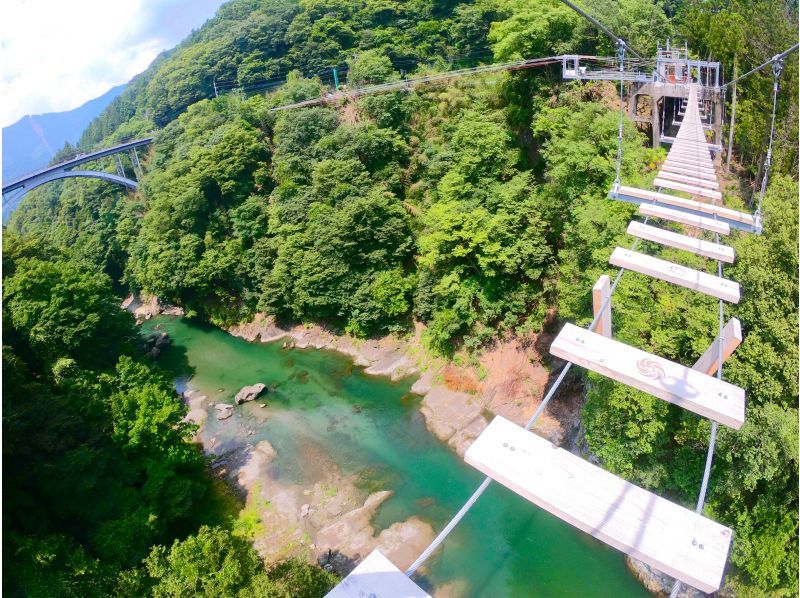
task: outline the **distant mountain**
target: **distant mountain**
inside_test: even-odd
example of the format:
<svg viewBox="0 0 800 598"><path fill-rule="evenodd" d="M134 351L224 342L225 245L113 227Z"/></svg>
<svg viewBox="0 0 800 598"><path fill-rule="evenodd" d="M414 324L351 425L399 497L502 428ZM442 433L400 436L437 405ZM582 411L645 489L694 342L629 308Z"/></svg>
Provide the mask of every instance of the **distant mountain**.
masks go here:
<svg viewBox="0 0 800 598"><path fill-rule="evenodd" d="M79 107L68 111L38 115L27 115L12 125L2 128L2 177L5 182L47 165L52 157L66 142L76 144L81 134L88 124L104 110L126 88L124 84L113 88L101 96L85 103Z"/></svg>

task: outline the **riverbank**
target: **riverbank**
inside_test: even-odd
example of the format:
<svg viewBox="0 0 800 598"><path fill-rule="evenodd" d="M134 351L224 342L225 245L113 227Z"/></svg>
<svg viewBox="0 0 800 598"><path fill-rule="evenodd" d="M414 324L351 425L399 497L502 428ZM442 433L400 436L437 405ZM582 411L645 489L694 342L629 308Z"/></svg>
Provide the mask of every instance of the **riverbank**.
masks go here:
<svg viewBox="0 0 800 598"><path fill-rule="evenodd" d="M394 381L410 376L419 377L410 389L424 398L420 409L431 432L461 456L488 424L493 416L500 415L520 425L526 424L540 404L551 374L544 362L542 348L549 346L551 338L546 333L496 342L473 363L461 365L430 355L425 351L422 340L424 325L417 323L414 334L404 338L392 336L363 340L337 334L318 324L281 327L269 316L258 314L252 321L227 328L228 333L252 342L271 342L284 340L288 347L326 349L347 355L368 374L389 377ZM557 445L572 449L576 445L580 424L581 393L568 388L561 398L548 406L533 428L539 434Z"/></svg>
<svg viewBox="0 0 800 598"><path fill-rule="evenodd" d="M462 503L481 478L457 456L459 438L466 438L469 423L492 417L485 407L493 398L497 405L527 418L539 403L512 397L533 396L522 358L547 376L547 370L527 356L536 343L502 343L469 366L424 359L419 342L422 328L411 338L360 342L337 336L317 326L283 330L265 319L231 331L251 341L278 340L271 343L246 343L223 331L180 319L140 315L150 333L168 331L174 342L158 358L169 371L185 372L178 385L189 407L189 417L203 426L196 437L212 460L213 470L244 496L247 504L237 521L268 563L298 555L345 572L376 546L401 567L407 566ZM545 541L550 557L564 563L580 563L588 579L614 571L612 587L630 596L641 595L618 554L601 546L587 546L584 536L499 487L492 487L469 519L454 532L445 551L432 561L421 582L441 595L469 595L492 588L496 595L524 596L549 587L559 596L589 591L582 580L571 579L562 568L531 563L525 555ZM231 417L219 421L215 405L230 404L241 387L264 381L270 389L264 397L233 407ZM492 359L509 366L509 375L483 365ZM495 380L506 375L516 382L498 390ZM363 368L353 368L354 361L372 369L383 376L365 376ZM412 386L410 375L418 376L413 388L423 399L408 393ZM346 359L324 349L337 349L351 358ZM293 351L304 346L322 351ZM465 403L473 410L459 410Z"/></svg>

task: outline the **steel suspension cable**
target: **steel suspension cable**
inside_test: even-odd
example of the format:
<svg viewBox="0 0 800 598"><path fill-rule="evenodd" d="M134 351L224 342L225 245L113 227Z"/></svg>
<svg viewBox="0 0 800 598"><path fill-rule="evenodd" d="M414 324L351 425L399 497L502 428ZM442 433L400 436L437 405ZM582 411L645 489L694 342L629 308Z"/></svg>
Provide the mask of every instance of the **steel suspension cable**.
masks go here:
<svg viewBox="0 0 800 598"><path fill-rule="evenodd" d="M800 44L796 44L785 51L772 57L767 61L724 85L723 87L736 83L754 73L780 60L782 61L787 55L797 50Z"/></svg>
<svg viewBox="0 0 800 598"><path fill-rule="evenodd" d="M449 535L489 486L492 481L492 477L486 476L479 486L459 510L431 543L406 570L406 575L410 577L423 565ZM567 362L534 413L524 427L525 430L530 430L547 406L559 388L572 366L572 362ZM609 294L602 302L597 312L588 327L588 331L594 331L605 310L609 308L612 296L616 289L626 269L621 268L617 274L610 288ZM620 120L618 130L618 145L615 187L619 186L622 144L623 119L624 109L623 105L622 86L623 81L621 74L620 83ZM624 58L625 46L624 41L620 40L620 56ZM641 239L636 238L630 248L631 251L635 250ZM644 220L645 225L649 220L649 215ZM622 58L619 65L622 73Z"/></svg>
<svg viewBox="0 0 800 598"><path fill-rule="evenodd" d="M718 425L716 421L712 421L704 471L701 486L696 505L695 512L701 514L703 509L707 492L714 455ZM717 347L717 372L716 376L718 380L722 380L723 350L724 308L724 302L720 298L719 304ZM678 579L674 583L670 593L670 598L676 598L682 587L682 583ZM718 259L718 276L722 279L722 262ZM720 244L720 238L719 233L715 233L715 243ZM715 213L714 220L718 219Z"/></svg>
<svg viewBox="0 0 800 598"><path fill-rule="evenodd" d="M761 183L760 196L755 214L757 221L761 216L763 202L768 182L772 159L772 155L777 108L777 102L778 94L780 89L779 80L783 70L783 60L780 59L773 63L773 101L768 149L764 166L764 172Z"/></svg>
<svg viewBox="0 0 800 598"><path fill-rule="evenodd" d="M599 21L569 0L561 0L562 3L566 5L589 21L596 27L614 40L616 44L625 43L622 39L618 37ZM631 53L638 58L643 59L643 56L637 52L633 48L629 48Z"/></svg>

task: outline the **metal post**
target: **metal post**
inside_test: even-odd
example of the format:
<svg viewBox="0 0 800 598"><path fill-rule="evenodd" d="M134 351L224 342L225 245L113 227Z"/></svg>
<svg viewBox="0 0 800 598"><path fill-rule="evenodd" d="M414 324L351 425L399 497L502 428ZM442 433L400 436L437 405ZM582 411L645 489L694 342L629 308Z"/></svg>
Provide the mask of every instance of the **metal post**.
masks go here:
<svg viewBox="0 0 800 598"><path fill-rule="evenodd" d="M120 157L119 153L114 154L114 155L119 176L125 178L125 173Z"/></svg>
<svg viewBox="0 0 800 598"><path fill-rule="evenodd" d="M652 97L651 106L651 116L652 138L653 147L657 149L660 145L660 137L661 131L659 121L659 114L658 97Z"/></svg>
<svg viewBox="0 0 800 598"><path fill-rule="evenodd" d="M132 165L137 182L143 174L141 165L138 156L138 154L135 147L130 150L129 155Z"/></svg>
<svg viewBox="0 0 800 598"><path fill-rule="evenodd" d="M737 102L737 83L734 82L732 92L732 106L730 127L729 132L728 145L726 159L726 173L730 173L730 164L732 152L732 142L733 142ZM734 53L733 76L734 80L737 78L738 66L738 53Z"/></svg>
<svg viewBox="0 0 800 598"><path fill-rule="evenodd" d="M138 182L139 179L139 172L136 167L136 163L134 159L133 153L132 149L129 153L129 158L131 162L133 168L134 176Z"/></svg>
<svg viewBox="0 0 800 598"><path fill-rule="evenodd" d="M133 154L135 158L136 166L136 167L139 171L139 175L142 176L143 172L140 160L139 161L138 153L136 147L133 147Z"/></svg>

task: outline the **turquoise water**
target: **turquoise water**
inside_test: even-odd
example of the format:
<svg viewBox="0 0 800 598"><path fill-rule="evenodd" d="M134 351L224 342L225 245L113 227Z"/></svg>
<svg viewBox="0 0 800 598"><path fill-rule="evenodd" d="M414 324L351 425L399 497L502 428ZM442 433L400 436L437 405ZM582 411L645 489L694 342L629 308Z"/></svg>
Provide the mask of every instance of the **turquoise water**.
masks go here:
<svg viewBox="0 0 800 598"><path fill-rule="evenodd" d="M191 377L191 386L214 400L230 402L242 386L262 381L270 386L267 409L258 408L258 401L242 406L251 416L244 427L233 419L221 423L210 417L204 434L215 437L220 447L268 439L279 453L270 475L298 482L319 478L313 455L320 451L336 462L344 474L356 474L372 489L389 489L395 494L379 508L373 523L378 530L415 515L429 522L437 533L484 479L428 431L418 408L421 399L409 392L412 380L397 382L365 375L350 359L332 352L316 350L285 350L280 341L267 344L249 343L210 326L196 324L184 319L158 317L145 323L146 330L158 327L169 332L174 344L161 356L161 364L173 370L180 387ZM628 571L621 554L564 523L497 484L493 483L429 562L425 578L417 581L430 588L453 582L464 584L465 596L486 597L552 596L557 597L632 597L648 595ZM258 423L258 416L268 412L268 420ZM253 429L256 434L246 437L247 429Z"/></svg>

